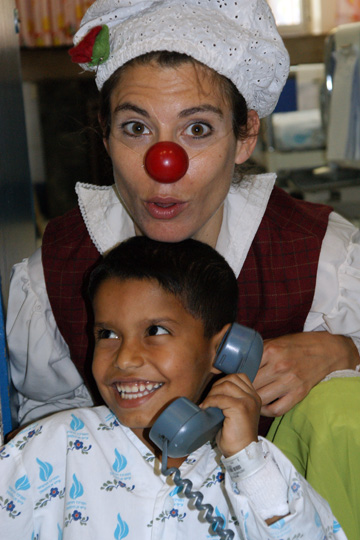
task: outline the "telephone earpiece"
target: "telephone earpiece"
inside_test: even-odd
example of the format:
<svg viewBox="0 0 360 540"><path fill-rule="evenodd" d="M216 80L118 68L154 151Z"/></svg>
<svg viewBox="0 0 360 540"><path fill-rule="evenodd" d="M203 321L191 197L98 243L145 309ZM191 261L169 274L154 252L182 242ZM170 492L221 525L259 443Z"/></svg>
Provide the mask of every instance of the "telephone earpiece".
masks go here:
<svg viewBox="0 0 360 540"><path fill-rule="evenodd" d="M155 422L149 433L150 438L162 451L164 442L167 439L167 455L174 458L186 456L214 437L221 426L224 419L223 413L220 409L212 407L205 409L201 409L185 397L181 397L172 402L161 414ZM214 366L226 374L233 373L244 373L253 381L260 365L263 349L263 342L261 337L256 331L238 324L234 322L225 335L217 351Z"/></svg>
<svg viewBox="0 0 360 540"><path fill-rule="evenodd" d="M245 373L249 378L252 383L255 378L260 364L263 351L263 342L259 333L252 329L234 322L225 335L217 351L214 366L225 374L236 373Z"/></svg>

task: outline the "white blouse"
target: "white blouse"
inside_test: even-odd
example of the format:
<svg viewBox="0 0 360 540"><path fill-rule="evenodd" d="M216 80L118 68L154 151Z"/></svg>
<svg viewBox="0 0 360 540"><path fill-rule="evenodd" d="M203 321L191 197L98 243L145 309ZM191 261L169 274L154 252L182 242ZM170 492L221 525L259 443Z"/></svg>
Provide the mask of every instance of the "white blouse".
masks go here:
<svg viewBox="0 0 360 540"><path fill-rule="evenodd" d="M57 327L47 295L41 259L41 248L29 258L14 266L11 282L7 318L7 335L12 379L18 392L19 404L18 422L23 423L59 410L81 406L91 406L92 400L80 375L70 358L68 348ZM350 223L334 212L330 214L327 231L323 241L319 262L315 293L312 306L304 325L304 331L328 331L332 333L351 336L360 351L360 232ZM265 211L276 178L273 173L246 177L237 188L232 188L224 204L224 217L216 248L225 258L238 276ZM80 209L91 238L102 255L118 243L135 234L133 223L122 204L113 185L102 187L78 183L76 187Z"/></svg>

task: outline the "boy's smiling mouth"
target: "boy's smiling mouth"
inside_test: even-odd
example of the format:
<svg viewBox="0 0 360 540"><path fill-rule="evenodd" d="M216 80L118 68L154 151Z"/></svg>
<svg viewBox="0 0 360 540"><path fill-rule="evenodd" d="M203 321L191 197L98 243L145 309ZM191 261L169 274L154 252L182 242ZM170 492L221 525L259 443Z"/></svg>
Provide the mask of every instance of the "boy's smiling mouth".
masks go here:
<svg viewBox="0 0 360 540"><path fill-rule="evenodd" d="M121 398L128 400L138 399L142 397L146 396L154 392L163 385L163 383L143 382L133 382L129 383L115 383L116 388L119 393Z"/></svg>

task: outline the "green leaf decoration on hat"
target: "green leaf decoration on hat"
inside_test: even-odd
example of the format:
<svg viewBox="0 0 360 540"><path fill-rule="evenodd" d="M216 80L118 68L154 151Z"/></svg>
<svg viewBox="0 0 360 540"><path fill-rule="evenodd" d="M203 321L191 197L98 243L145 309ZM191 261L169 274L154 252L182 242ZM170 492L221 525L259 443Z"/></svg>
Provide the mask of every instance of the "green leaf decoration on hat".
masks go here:
<svg viewBox="0 0 360 540"><path fill-rule="evenodd" d="M105 62L109 57L110 53L109 32L109 28L105 25L103 26L97 26L91 29L77 45L69 50L69 53L73 62L78 63L88 63L89 66L97 66Z"/></svg>
<svg viewBox="0 0 360 540"><path fill-rule="evenodd" d="M96 66L105 62L109 58L110 52L109 34L109 30L108 26L104 25L101 30L97 36L95 40L94 45L92 52L92 56L90 64L92 66Z"/></svg>

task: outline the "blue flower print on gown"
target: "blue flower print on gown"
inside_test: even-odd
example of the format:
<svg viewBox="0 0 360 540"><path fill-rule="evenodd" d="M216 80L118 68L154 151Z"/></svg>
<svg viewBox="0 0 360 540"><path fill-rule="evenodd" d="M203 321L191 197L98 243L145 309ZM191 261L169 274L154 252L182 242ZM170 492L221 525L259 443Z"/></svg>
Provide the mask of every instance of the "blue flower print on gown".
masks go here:
<svg viewBox="0 0 360 540"><path fill-rule="evenodd" d="M80 525L87 525L88 520L89 522L89 517L82 514L82 512L77 509L76 509L72 512L70 512L64 522L65 527L67 527L72 523L80 523Z"/></svg>
<svg viewBox="0 0 360 540"><path fill-rule="evenodd" d="M7 458L11 457L10 456L10 455L7 451L5 446L4 446L0 448L0 460Z"/></svg>
<svg viewBox="0 0 360 540"><path fill-rule="evenodd" d="M120 515L118 513L117 518L118 523L114 533L114 537L116 540L120 540L124 538L128 535L129 531L129 528L126 522L122 520L122 519Z"/></svg>
<svg viewBox="0 0 360 540"><path fill-rule="evenodd" d="M13 500L9 500L9 497L4 500L2 496L0 496L0 509L4 510L8 513L10 517L15 518L20 515L22 513L17 511L16 505Z"/></svg>
<svg viewBox="0 0 360 540"><path fill-rule="evenodd" d="M19 438L22 435L22 438L17 440L15 444L15 447L22 451L23 451L26 446L31 439L41 434L42 432L42 425L40 425L37 429L37 423L34 428L31 429L25 434L19 434ZM10 444L12 444L11 441Z"/></svg>

